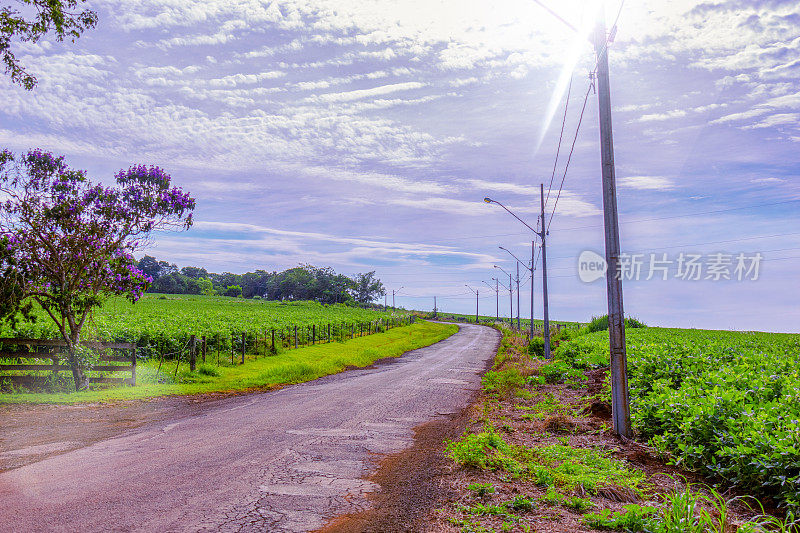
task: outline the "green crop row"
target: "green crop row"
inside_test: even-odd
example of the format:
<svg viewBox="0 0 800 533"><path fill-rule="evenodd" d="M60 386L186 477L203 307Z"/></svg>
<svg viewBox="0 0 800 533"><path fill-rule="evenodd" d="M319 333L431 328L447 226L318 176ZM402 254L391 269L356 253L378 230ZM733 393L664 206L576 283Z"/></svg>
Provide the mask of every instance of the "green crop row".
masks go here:
<svg viewBox="0 0 800 533"><path fill-rule="evenodd" d="M155 356L162 353L173 354L185 349L189 335L206 336L211 350L239 350L243 334L248 346L271 347L272 330L275 330L276 347L293 346L296 325L299 345L304 345L314 341L343 339L361 333L362 328L375 329L368 324L382 324L407 314L377 311L342 305L323 305L317 302L283 302L235 298L218 296L145 294L135 305L122 298L112 298L96 311L84 328L82 338L89 339L137 343L141 357ZM0 337L59 338L54 322L40 310L36 322L21 325L13 331L7 326L0 327Z"/></svg>
<svg viewBox="0 0 800 533"><path fill-rule="evenodd" d="M722 479L754 495L774 498L781 506L797 513L800 509L800 335L654 328L643 328L626 331L632 422L637 433L685 467L717 479ZM559 348L555 356L575 368L596 368L609 364L608 332L599 332L577 338Z"/></svg>

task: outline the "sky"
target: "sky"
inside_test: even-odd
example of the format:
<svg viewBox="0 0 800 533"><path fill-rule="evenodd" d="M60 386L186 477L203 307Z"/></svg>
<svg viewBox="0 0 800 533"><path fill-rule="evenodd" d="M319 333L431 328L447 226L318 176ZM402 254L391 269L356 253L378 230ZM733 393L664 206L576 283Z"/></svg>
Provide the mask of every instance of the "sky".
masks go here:
<svg viewBox="0 0 800 533"><path fill-rule="evenodd" d="M88 2L99 15L99 25L74 42L14 43L18 58L40 82L30 93L1 78L0 145L19 152L38 147L65 156L73 167L86 169L93 180L108 180L118 169L141 163L159 165L197 199L194 227L184 233L158 233L144 252L182 266L197 265L218 272L273 271L308 263L350 274L375 270L399 306L430 311L435 295L440 311L474 314L477 288L480 314L509 314L508 291L489 288L509 279L494 264L515 275L515 261L500 245L529 262L533 233L498 206L482 202L489 195L536 228L541 184L545 184L550 319L583 321L606 312L605 282L581 282L577 259L584 250L604 254L597 96L589 79L596 62L588 32L599 8L617 28L609 49L617 191L622 250L632 265L643 262L640 279L623 279L625 312L651 325L686 327L800 332L800 184L800 4L794 1L609 0L604 8L590 0L542 0L579 31L572 30L532 0L122 0ZM703 268L698 280L677 271L693 253ZM522 317L529 316L530 276L521 268ZM542 318L541 258L535 270L535 318ZM665 280L649 256L668 261ZM739 257L754 269L736 271Z"/></svg>

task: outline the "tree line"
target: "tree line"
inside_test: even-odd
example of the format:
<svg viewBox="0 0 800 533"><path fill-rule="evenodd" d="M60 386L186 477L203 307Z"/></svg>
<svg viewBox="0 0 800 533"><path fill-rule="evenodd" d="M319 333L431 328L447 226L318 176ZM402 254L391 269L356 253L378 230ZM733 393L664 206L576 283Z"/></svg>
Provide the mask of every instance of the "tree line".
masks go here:
<svg viewBox="0 0 800 533"><path fill-rule="evenodd" d="M175 264L146 255L137 262L138 269L153 280L147 292L170 294L200 294L276 300L314 300L326 304L340 303L367 305L385 295L385 289L381 281L375 277L375 271L357 274L352 277L337 273L330 267L318 267L306 264L278 272L262 270L240 274L225 272L220 274L208 272L205 268L190 266L180 268Z"/></svg>

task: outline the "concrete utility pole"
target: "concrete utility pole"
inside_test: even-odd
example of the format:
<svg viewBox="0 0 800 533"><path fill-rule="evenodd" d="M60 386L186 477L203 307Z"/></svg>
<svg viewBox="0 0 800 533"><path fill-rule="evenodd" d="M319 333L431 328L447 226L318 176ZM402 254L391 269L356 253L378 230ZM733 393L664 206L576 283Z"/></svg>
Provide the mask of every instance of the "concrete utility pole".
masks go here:
<svg viewBox="0 0 800 533"><path fill-rule="evenodd" d="M531 312L531 320L529 332L530 332L530 338L533 338L533 322L534 296L534 274L535 268L524 263L512 252L503 246L499 246L499 248L507 252L516 260L518 269L520 264L531 273L531 296L530 300ZM535 241L532 241L532 253L531 265L534 265L534 257ZM518 318L521 308L519 302L519 274L518 277ZM519 322L518 327L519 329Z"/></svg>
<svg viewBox="0 0 800 533"><path fill-rule="evenodd" d="M627 364L622 285L618 275L618 262L620 250L619 230L615 184L615 173L608 61L608 39L606 33L604 9L600 9L594 35L594 44L597 57L597 78L602 174L606 261L608 266L606 278L607 284L610 347L612 398L612 419L614 432L628 438L632 437L627 376Z"/></svg>
<svg viewBox="0 0 800 533"><path fill-rule="evenodd" d="M509 273L509 293L510 313L509 317L511 329L513 330L513 290L512 277Z"/></svg>
<svg viewBox="0 0 800 533"><path fill-rule="evenodd" d="M496 289L495 287L496 295L496 321L500 320L499 319L499 280L495 278L496 284Z"/></svg>
<svg viewBox="0 0 800 533"><path fill-rule="evenodd" d="M517 331L521 331L520 320L520 282L519 267L519 263L517 260L516 267L516 274L517 296Z"/></svg>
<svg viewBox="0 0 800 533"><path fill-rule="evenodd" d="M541 220L542 228L539 234L541 240L542 254L543 299L543 325L544 347L544 353L546 360L551 358L550 339L549 312L546 255L546 248L547 222L545 218L543 184L540 184L541 206Z"/></svg>
<svg viewBox="0 0 800 533"><path fill-rule="evenodd" d="M497 265L492 265L496 268L507 274L509 277L509 286L508 284L509 296L510 312L509 317L510 327L513 331L513 288L512 275Z"/></svg>
<svg viewBox="0 0 800 533"><path fill-rule="evenodd" d="M472 289L469 285L465 284L465 286L469 288L470 290L471 291L475 293L476 297L476 308L475 323L478 324L479 318L479 290L477 289Z"/></svg>
<svg viewBox="0 0 800 533"><path fill-rule="evenodd" d="M532 339L534 334L534 301L535 273L535 260L534 255L535 245L535 241L532 240L531 245L531 286L530 309L530 318L529 339Z"/></svg>
<svg viewBox="0 0 800 533"><path fill-rule="evenodd" d="M482 281L485 285L496 292L496 321L499 320L499 286L497 281L496 278L491 278L496 281L496 287L492 287L488 282Z"/></svg>
<svg viewBox="0 0 800 533"><path fill-rule="evenodd" d="M395 309L395 294L397 293L405 287L403 287L401 286L400 288L396 290L392 290L392 294L393 312Z"/></svg>
<svg viewBox="0 0 800 533"><path fill-rule="evenodd" d="M437 316L437 305L436 296L434 296L434 306L433 313L435 319Z"/></svg>

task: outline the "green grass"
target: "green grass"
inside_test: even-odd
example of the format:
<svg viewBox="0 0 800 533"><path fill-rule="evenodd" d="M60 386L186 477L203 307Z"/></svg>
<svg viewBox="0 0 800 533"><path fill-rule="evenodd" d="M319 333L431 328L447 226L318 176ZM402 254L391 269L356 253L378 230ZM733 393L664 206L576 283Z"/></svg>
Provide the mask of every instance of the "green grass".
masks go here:
<svg viewBox="0 0 800 533"><path fill-rule="evenodd" d="M152 360L139 365L137 371L137 386L68 393L0 393L0 403L70 403L141 399L160 396L244 391L309 381L319 377L340 372L349 366L364 367L384 357L397 357L408 351L433 344L454 334L458 330L456 325L419 322L414 325L392 329L384 333L361 337L341 343L322 344L249 360L243 365L226 366L200 365L194 373L187 373L185 362L183 372L178 371L178 382L173 382L172 377L176 364L175 360L165 362L160 374L156 375L158 360Z"/></svg>
<svg viewBox="0 0 800 533"><path fill-rule="evenodd" d="M595 494L604 487L624 488L641 494L640 486L644 481L644 473L629 467L622 461L612 458L607 451L591 448L576 448L559 444L531 448L509 444L490 426L478 434L466 433L456 440L447 442L446 454L458 464L482 469L507 472L516 478L533 480L540 485L570 491L580 488L584 493Z"/></svg>
<svg viewBox="0 0 800 533"><path fill-rule="evenodd" d="M648 327L626 331L632 421L636 431L679 465L717 479L723 479L749 493L758 496L771 496L783 507L796 513L800 510L800 335L764 333L669 329ZM598 332L574 339L556 351L556 363L578 369L603 367L609 364L608 332Z"/></svg>
<svg viewBox="0 0 800 533"><path fill-rule="evenodd" d="M603 509L596 513L590 513L584 516L584 525L593 529L648 533L726 533L732 531L743 533L766 533L770 532L793 533L798 532L798 524L791 515L783 520L762 514L737 523L731 514L731 505L740 498L727 499L713 488L692 484L686 484L658 497L660 506L630 504L625 506L623 511L614 512L610 509ZM745 499L742 504L749 505Z"/></svg>

